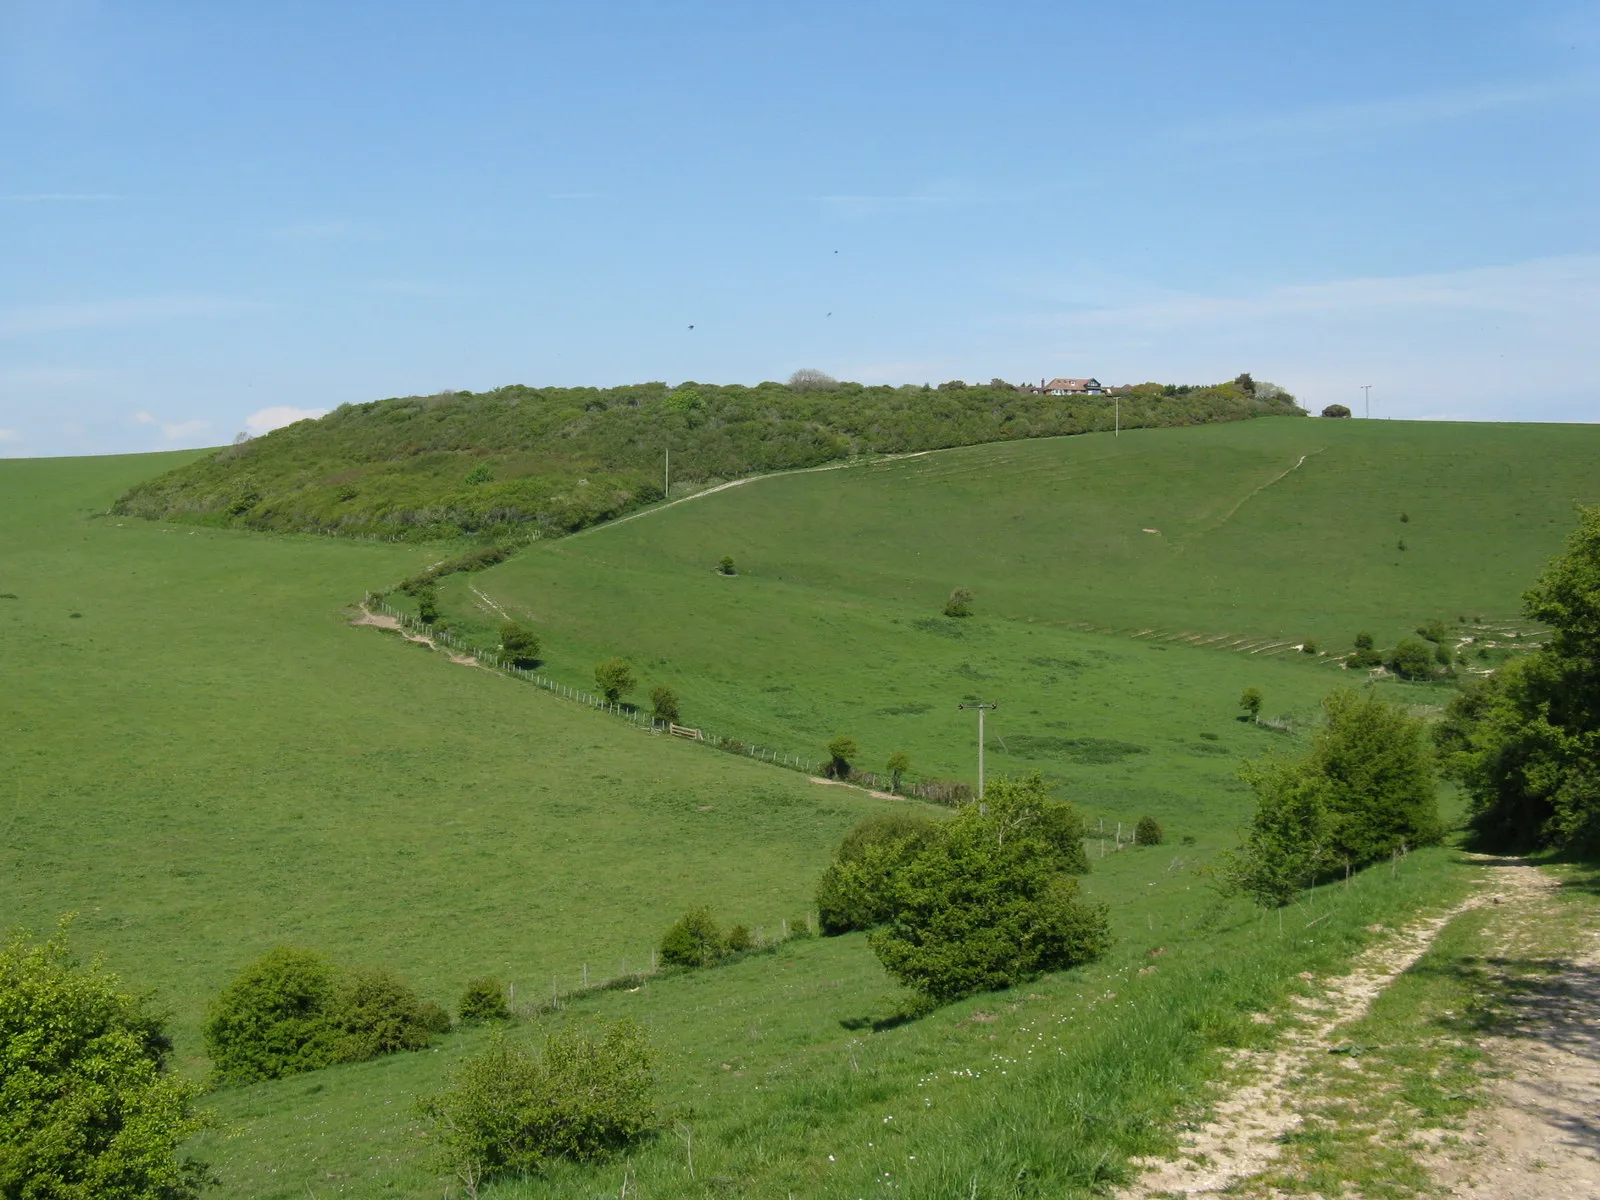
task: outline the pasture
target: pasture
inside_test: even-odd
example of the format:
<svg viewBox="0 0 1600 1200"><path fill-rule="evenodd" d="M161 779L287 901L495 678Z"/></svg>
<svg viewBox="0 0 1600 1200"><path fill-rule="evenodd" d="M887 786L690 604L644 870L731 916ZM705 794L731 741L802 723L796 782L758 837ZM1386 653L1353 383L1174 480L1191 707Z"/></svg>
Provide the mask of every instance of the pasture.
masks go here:
<svg viewBox="0 0 1600 1200"><path fill-rule="evenodd" d="M635 1015L661 1048L663 1131L627 1162L496 1187L501 1196L615 1195L629 1170L638 1195L817 1195L1077 1194L1117 1176L1127 1156L1167 1145L1173 1114L1196 1102L1222 1048L1266 1035L1249 1017L1294 990L1297 971L1334 969L1376 920L1392 922L1458 895L1469 870L1443 848L1317 894L1279 919L1214 896L1195 868L1230 841L1251 799L1233 775L1239 757L1298 745L1319 698L1346 676L1309 655L1198 647L1154 633L1345 645L1359 627L1389 642L1426 617L1466 615L1509 630L1519 590L1556 546L1589 482L1589 431L1262 420L1223 426L981 447L759 482L527 551L502 566L441 585L447 616L487 638L501 608L530 618L547 640L548 673L585 687L599 657L631 655L645 684L677 687L688 722L813 756L834 732L858 736L869 768L903 747L926 774L972 777L973 728L953 707L967 695L999 700L989 770L1041 769L1099 825L1154 814L1168 827L1167 846L1093 855L1087 891L1111 904L1117 946L1103 962L897 1025L897 994L860 935L800 942L717 969L576 999L544 1021ZM497 972L529 1000L643 962L667 921L695 902L769 930L800 912L841 833L883 800L659 736L348 621L350 602L443 557L450 549L164 525L104 515L114 496L182 456L0 463L0 607L3 718L0 913L38 929L75 910L74 941L170 1005L183 1070L205 1070L197 1030L207 1002L243 962L284 941L403 971L425 995L449 1004L469 975ZM437 1196L410 1106L484 1035L454 1032L436 1049L213 1094L225 1127L200 1145L234 1197ZM1299 732L1277 733L1236 720L1242 687L1256 685ZM978 593L976 617L942 618L938 606L956 584ZM1444 688L1384 683L1399 700L1438 705ZM741 574L712 573L727 552Z"/></svg>

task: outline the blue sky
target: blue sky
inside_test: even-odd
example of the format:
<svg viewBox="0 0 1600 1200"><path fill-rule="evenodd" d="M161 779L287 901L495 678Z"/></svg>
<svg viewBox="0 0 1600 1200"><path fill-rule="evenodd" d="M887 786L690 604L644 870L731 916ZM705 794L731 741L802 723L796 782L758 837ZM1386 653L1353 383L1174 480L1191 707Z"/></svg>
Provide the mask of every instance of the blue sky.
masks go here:
<svg viewBox="0 0 1600 1200"><path fill-rule="evenodd" d="M1372 394L1374 416L1600 420L1600 5L1592 3L988 3L282 3L255 5L0 0L0 455L77 454L214 444L306 409L453 387L781 379L802 365L873 383L1094 375L1106 382L1216 380L1246 369L1320 406Z"/></svg>

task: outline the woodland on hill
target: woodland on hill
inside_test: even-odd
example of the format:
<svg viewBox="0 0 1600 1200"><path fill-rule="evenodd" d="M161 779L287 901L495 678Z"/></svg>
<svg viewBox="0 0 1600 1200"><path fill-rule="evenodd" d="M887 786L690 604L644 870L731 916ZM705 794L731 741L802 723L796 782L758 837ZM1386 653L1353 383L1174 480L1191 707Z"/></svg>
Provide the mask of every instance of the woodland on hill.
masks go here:
<svg viewBox="0 0 1600 1200"><path fill-rule="evenodd" d="M1287 392L1242 376L1231 382L1201 387L1143 384L1116 396L1040 396L1005 385L871 386L827 380L747 386L649 383L613 389L504 387L486 393L454 392L342 406L320 420L308 420L219 450L128 490L113 507L118 514L213 525L405 540L479 536L554 535L583 528L663 498L664 459L670 449L672 486L696 486L763 472L819 466L864 454L894 454L990 442L1111 430L1118 407L1123 428L1193 425L1271 415L1304 415Z"/></svg>

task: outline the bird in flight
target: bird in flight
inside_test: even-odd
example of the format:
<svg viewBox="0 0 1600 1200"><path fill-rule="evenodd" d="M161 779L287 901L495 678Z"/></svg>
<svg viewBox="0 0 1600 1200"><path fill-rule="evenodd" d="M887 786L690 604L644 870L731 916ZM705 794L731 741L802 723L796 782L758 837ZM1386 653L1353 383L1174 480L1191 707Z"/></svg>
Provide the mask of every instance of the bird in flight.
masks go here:
<svg viewBox="0 0 1600 1200"><path fill-rule="evenodd" d="M692 330L696 327L692 324L691 324L686 327L690 330Z"/></svg>

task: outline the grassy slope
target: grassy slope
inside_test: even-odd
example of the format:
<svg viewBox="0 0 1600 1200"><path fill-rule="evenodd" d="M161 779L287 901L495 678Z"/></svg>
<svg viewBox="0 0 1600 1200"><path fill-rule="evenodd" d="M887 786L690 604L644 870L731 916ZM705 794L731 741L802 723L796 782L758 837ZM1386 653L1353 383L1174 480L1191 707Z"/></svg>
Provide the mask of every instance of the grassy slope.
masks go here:
<svg viewBox="0 0 1600 1200"><path fill-rule="evenodd" d="M525 981L646 949L667 914L702 896L731 916L770 923L801 906L829 844L864 805L852 795L685 745L662 745L598 716L341 623L339 603L438 555L378 545L181 530L84 517L149 468L145 459L0 465L3 559L0 668L16 685L4 696L6 796L0 912L38 924L78 907L80 943L176 1003L181 1049L192 1063L201 1004L243 958L282 938L405 969L430 993L447 998L467 973L493 968ZM1459 886L1446 854L1424 855L1394 883L1374 875L1325 923L1279 940L1243 907L1214 905L1182 861L1224 840L1244 805L1229 777L1232 759L1273 739L1227 720L1241 680L1265 686L1270 708L1308 706L1333 677L1299 660L1272 662L1174 646L1166 651L1046 624L1071 617L1058 593L1073 577L1035 556L1018 572L1001 551L919 533L929 493L913 492L886 547L918 545L933 557L963 554L986 615L959 642L914 627L954 580L903 552L892 570L855 568L827 542L760 534L750 504L790 521L829 505L858 517L892 467L754 484L712 525L719 497L541 550L504 569L594 554L593 578L574 567L528 599L575 677L591 650L650 632L674 636L660 656L683 656L683 630L751 632L782 622L751 663L729 662L725 704L777 729L805 728L747 684L795 687L822 729L830 695L850 714L928 702L926 714L880 714L882 723L943 717L952 691L1032 657L1047 660L1003 713L1037 706L1038 737L1101 737L1147 748L1118 762L1076 762L1086 748L1034 743L1040 761L1105 812L1152 807L1199 843L1098 861L1089 887L1112 904L1120 944L1107 963L877 1035L854 1025L889 1012L893 994L861 937L798 944L727 970L589 1000L570 1013L635 1011L662 1043L665 1105L698 1129L693 1182L670 1134L643 1150L633 1168L652 1194L864 1194L886 1170L910 1170L908 1194L950 1195L977 1176L981 1195L1015 1194L1022 1167L1063 1192L1160 1140L1156 1124L1200 1082L1207 1047L1249 1033L1240 1011L1280 996L1295 971L1334 963L1370 920L1447 896ZM418 1160L407 1108L474 1040L458 1034L439 1049L216 1096L230 1129L203 1147L236 1195L436 1195ZM919 734L918 755L962 767L969 731L952 723ZM621 1184L618 1170L564 1174L546 1190L585 1197ZM1105 444L1081 439L911 460L928 469L968 456ZM623 588L606 546L632 537L640 567ZM752 574L720 581L705 568L727 548ZM1155 976L1136 974L1153 945L1169 947ZM885 746L903 723L857 730ZM577 608L608 634L586 642ZM1410 621L1405 595L1391 592L1398 626ZM947 499L944 531L966 510ZM906 702L903 678L931 696ZM1034 595L1042 611L1005 608Z"/></svg>
<svg viewBox="0 0 1600 1200"><path fill-rule="evenodd" d="M241 963L278 941L315 946L346 960L382 962L408 973L426 993L449 1002L467 976L489 970L539 988L589 962L606 971L647 956L666 914L706 899L732 917L773 925L803 909L828 850L871 801L738 759L656 740L502 678L463 668L371 629L348 629L339 606L375 578L415 568L429 556L424 549L177 529L88 515L150 469L148 458L0 463L0 589L20 598L0 601L0 789L0 915L39 928L76 909L76 943L174 1003L181 1055L193 1063L203 1005Z"/></svg>
<svg viewBox="0 0 1600 1200"><path fill-rule="evenodd" d="M1590 468L1600 447L1600 429L1265 419L1228 425L977 447L865 467L767 479L529 551L486 573L448 578L441 589L447 612L489 639L496 617L485 600L533 621L546 636L549 674L581 686L599 657L628 654L646 682L674 685L690 722L787 750L813 752L835 731L860 737L872 768L899 747L930 773L971 775L971 717L954 712L955 701L975 694L1001 702L990 747L996 769L1041 765L1120 818L1144 807L1179 825L1197 800L1231 820L1238 810L1223 803L1235 760L1272 736L1233 723L1235 698L1246 684L1264 689L1269 713L1309 713L1340 676L1293 651L1229 654L1151 638L1089 636L1073 626L1316 640L1341 648L1363 627L1390 643L1432 615L1515 619L1519 593L1570 526L1572 501L1600 499ZM974 587L980 616L957 622L936 615L952 584ZM727 579L710 570L722 553L732 554L743 573Z"/></svg>

